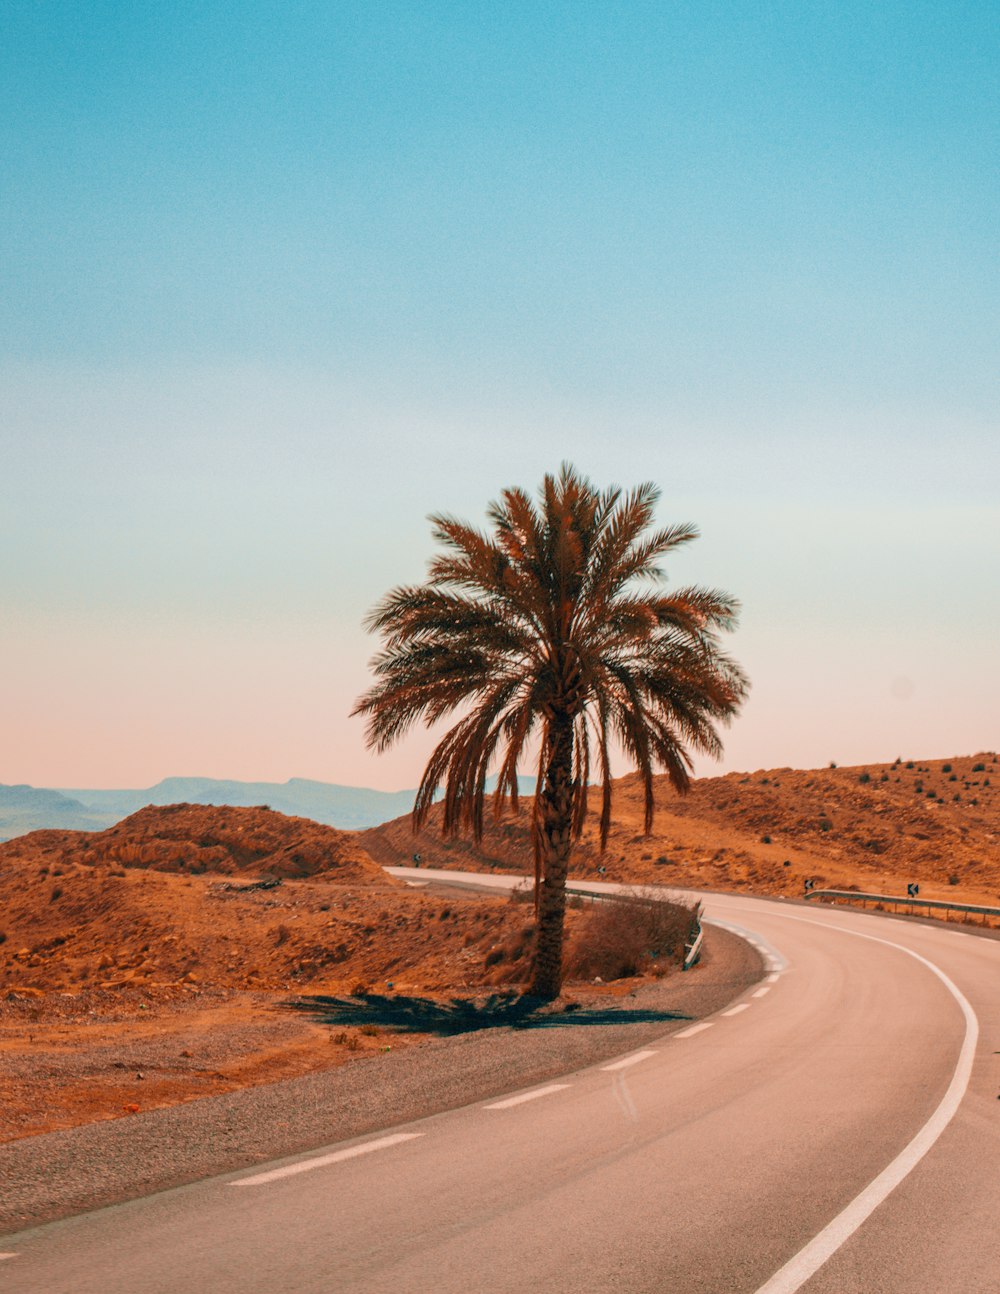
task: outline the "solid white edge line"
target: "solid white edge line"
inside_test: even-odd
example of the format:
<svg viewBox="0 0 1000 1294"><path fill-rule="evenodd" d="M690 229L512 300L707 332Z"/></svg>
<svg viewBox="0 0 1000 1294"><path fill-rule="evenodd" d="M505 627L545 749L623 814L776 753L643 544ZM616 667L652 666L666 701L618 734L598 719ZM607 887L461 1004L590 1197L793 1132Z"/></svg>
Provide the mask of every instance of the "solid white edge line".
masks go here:
<svg viewBox="0 0 1000 1294"><path fill-rule="evenodd" d="M601 1067L603 1072L607 1072L625 1069L644 1060L657 1054L654 1050L644 1050L610 1064Z"/></svg>
<svg viewBox="0 0 1000 1294"><path fill-rule="evenodd" d="M485 1105L483 1108L493 1110L505 1109L566 1089L570 1084L552 1084L500 1101Z"/></svg>
<svg viewBox="0 0 1000 1294"><path fill-rule="evenodd" d="M726 1010L721 1012L721 1015L726 1017L736 1015L749 1008L749 1003L744 1002Z"/></svg>
<svg viewBox="0 0 1000 1294"><path fill-rule="evenodd" d="M679 1038L688 1038L712 1027L712 1022L700 1022L675 1034L674 1037Z"/></svg>
<svg viewBox="0 0 1000 1294"><path fill-rule="evenodd" d="M228 1185L235 1187L257 1186L335 1163L365 1155L404 1142L421 1137L423 1133L397 1133L338 1151L230 1182Z"/></svg>
<svg viewBox="0 0 1000 1294"><path fill-rule="evenodd" d="M758 1290L755 1294L794 1294L855 1233L871 1214L906 1177L934 1145L957 1111L969 1084L979 1032L978 1020L969 1002L949 977L932 962L912 950L894 942L838 926L785 914L786 918L870 940L901 951L923 964L941 981L957 1002L965 1018L966 1032L951 1081L941 1101L927 1122L891 1163L822 1230Z"/></svg>

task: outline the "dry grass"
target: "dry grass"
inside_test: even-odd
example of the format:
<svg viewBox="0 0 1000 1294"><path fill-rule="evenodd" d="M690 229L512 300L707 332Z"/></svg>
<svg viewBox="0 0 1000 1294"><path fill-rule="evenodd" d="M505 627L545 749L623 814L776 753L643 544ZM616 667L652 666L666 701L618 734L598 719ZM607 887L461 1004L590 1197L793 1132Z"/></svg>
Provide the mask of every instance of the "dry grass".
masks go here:
<svg viewBox="0 0 1000 1294"><path fill-rule="evenodd" d="M575 979L593 979L599 977L606 981L647 973L665 974L668 968L681 962L698 913L697 907L658 898L650 893L642 893L634 897L606 900L593 904L584 915L570 941L566 961L567 975Z"/></svg>

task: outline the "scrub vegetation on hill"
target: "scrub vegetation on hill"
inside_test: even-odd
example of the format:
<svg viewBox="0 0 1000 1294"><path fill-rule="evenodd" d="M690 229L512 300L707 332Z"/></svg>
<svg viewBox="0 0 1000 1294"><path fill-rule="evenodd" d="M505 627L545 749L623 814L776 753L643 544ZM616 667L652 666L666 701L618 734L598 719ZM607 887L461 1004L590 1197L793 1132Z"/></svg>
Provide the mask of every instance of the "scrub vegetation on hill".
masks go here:
<svg viewBox="0 0 1000 1294"><path fill-rule="evenodd" d="M677 796L664 776L655 780L657 811L651 835L643 833L644 793L636 779L627 777L616 784L615 814L604 856L592 824L586 826L573 855L575 877L792 896L802 895L805 878L829 887L905 893L906 882L919 881L922 895L990 905L1000 905L1000 762L992 751L970 756L932 759L900 758L892 763L804 770L781 768L695 779L687 796ZM381 864L406 863L419 851L424 866L528 872L531 868L530 807L518 816L487 820L479 848L461 840L442 840L435 815L415 838L407 816L365 832L358 839Z"/></svg>

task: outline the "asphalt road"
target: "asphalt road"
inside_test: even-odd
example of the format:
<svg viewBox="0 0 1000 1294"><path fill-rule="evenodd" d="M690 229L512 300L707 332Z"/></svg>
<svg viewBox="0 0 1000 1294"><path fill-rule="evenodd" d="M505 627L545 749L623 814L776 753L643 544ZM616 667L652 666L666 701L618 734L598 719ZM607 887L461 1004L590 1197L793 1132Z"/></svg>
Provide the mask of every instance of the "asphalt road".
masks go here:
<svg viewBox="0 0 1000 1294"><path fill-rule="evenodd" d="M772 968L768 978L720 1013L623 1057L542 1085L289 1159L4 1237L0 1287L14 1294L174 1294L178 1291L330 1293L529 1291L711 1291L716 1294L942 1292L995 1294L1000 1288L1000 1107L998 1088L1000 943L948 928L732 896L707 899L707 916L736 927L759 943Z"/></svg>

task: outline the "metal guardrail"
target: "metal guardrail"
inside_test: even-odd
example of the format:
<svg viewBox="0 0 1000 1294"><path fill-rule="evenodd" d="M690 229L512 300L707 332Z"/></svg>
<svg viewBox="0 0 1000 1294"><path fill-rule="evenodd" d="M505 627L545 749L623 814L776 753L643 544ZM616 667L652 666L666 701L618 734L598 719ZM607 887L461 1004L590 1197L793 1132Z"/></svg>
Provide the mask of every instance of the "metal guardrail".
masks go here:
<svg viewBox="0 0 1000 1294"><path fill-rule="evenodd" d="M685 946L685 954L682 964L682 970L686 971L692 968L699 961L704 935L704 930L700 920L700 915L695 914L696 933L692 942Z"/></svg>
<svg viewBox="0 0 1000 1294"><path fill-rule="evenodd" d="M966 904L957 901L937 900L915 897L878 894L850 890L814 889L806 892L804 896L806 900L817 898L836 898L854 901L890 904L895 908L902 906L910 909L919 908L945 910L1000 918L1000 908L996 907Z"/></svg>

